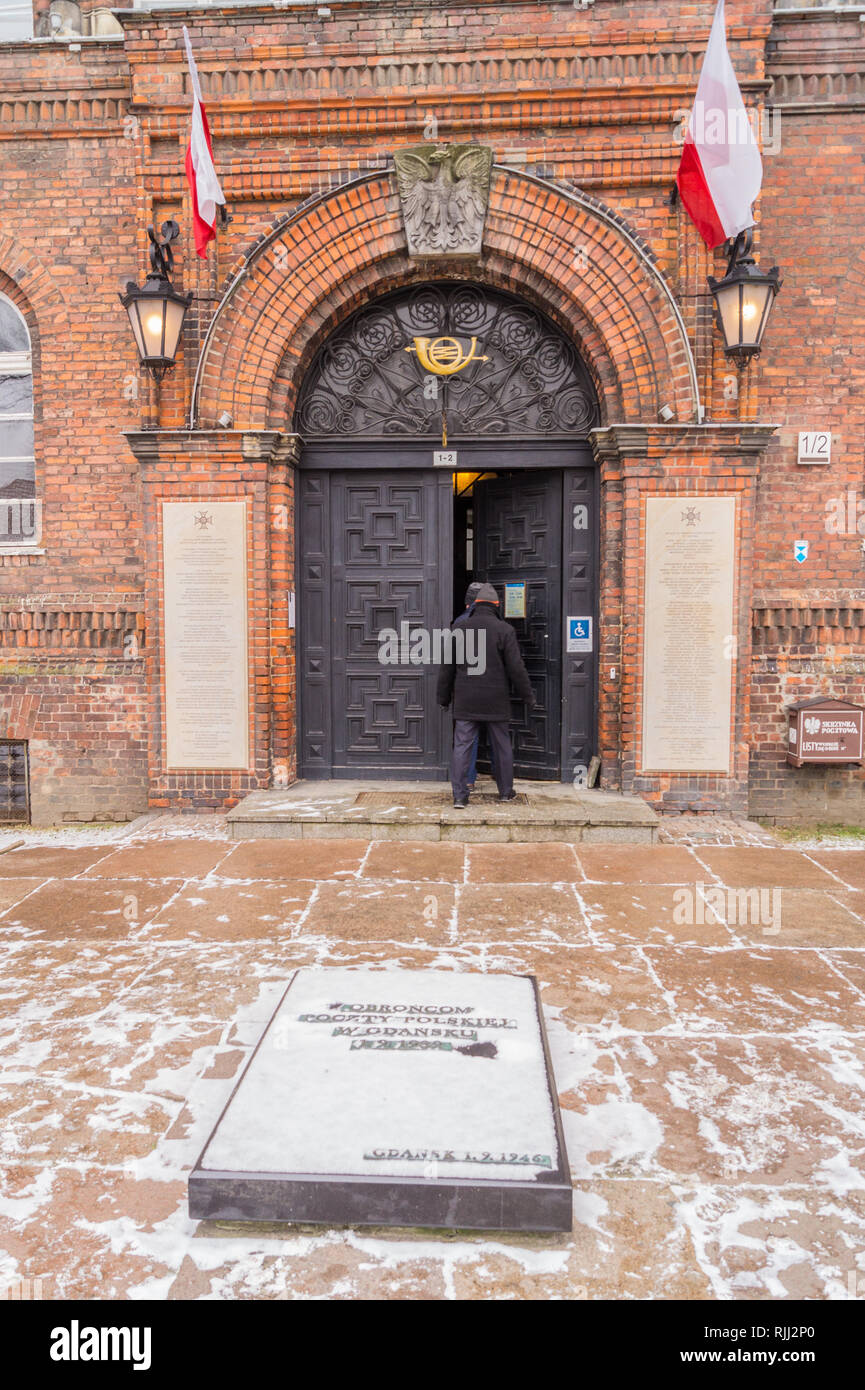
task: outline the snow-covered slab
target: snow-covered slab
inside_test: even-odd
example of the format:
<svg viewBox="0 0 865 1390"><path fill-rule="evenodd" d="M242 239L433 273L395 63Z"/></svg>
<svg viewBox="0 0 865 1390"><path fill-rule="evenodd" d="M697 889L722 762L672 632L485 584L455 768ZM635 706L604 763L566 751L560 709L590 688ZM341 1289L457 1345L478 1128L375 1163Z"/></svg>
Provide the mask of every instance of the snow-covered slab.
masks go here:
<svg viewBox="0 0 865 1390"><path fill-rule="evenodd" d="M296 971L189 1178L190 1216L203 1218L516 1230L571 1230L571 1184L535 977L430 971L312 968Z"/></svg>

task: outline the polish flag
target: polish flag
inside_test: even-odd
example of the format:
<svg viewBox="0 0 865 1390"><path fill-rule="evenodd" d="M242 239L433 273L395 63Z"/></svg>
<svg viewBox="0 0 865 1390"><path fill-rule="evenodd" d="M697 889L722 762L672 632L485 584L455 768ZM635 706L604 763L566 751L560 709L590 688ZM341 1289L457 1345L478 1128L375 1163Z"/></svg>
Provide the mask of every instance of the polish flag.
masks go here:
<svg viewBox="0 0 865 1390"><path fill-rule="evenodd" d="M186 173L191 192L195 246L199 257L205 258L208 244L215 237L216 207L226 203L214 165L210 133L205 109L202 102L200 85L187 28L184 24L183 34L193 93L192 121L185 163Z"/></svg>
<svg viewBox="0 0 865 1390"><path fill-rule="evenodd" d="M712 249L754 224L753 205L759 193L762 180L762 161L727 48L725 30L725 2L718 0L717 6L688 127L676 181L683 204L706 244Z"/></svg>

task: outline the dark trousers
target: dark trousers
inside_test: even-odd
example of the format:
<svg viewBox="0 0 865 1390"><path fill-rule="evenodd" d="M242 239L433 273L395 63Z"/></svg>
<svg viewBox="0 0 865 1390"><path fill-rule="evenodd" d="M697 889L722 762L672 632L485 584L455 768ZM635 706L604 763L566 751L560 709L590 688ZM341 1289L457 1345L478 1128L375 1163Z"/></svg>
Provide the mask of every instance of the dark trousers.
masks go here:
<svg viewBox="0 0 865 1390"><path fill-rule="evenodd" d="M468 776L474 747L482 725L485 725L490 748L494 774L500 795L509 795L513 788L513 755L508 721L479 721L455 719L451 775L454 799L461 800L468 796Z"/></svg>
<svg viewBox="0 0 865 1390"><path fill-rule="evenodd" d="M477 779L477 761L479 748L480 732L480 726L476 725L478 731L475 735L467 778L468 787L473 787ZM491 748L490 755L491 774L495 777L495 763Z"/></svg>

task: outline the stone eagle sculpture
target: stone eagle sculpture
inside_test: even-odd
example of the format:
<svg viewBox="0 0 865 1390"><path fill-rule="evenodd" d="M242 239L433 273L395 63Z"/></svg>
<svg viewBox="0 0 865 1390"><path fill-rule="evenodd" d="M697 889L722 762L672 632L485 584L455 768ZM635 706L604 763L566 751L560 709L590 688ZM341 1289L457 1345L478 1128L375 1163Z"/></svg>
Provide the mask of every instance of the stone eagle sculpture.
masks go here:
<svg viewBox="0 0 865 1390"><path fill-rule="evenodd" d="M396 151L394 159L410 257L480 256L489 193L492 162L492 149L475 143L446 147L428 144Z"/></svg>

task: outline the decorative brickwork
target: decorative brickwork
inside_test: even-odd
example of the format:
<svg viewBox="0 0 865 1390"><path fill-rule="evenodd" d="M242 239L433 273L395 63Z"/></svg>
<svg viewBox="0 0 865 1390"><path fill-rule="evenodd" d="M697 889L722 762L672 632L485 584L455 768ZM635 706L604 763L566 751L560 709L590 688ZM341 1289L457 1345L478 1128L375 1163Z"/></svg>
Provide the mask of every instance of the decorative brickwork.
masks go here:
<svg viewBox="0 0 865 1390"><path fill-rule="evenodd" d="M679 154L676 132L691 103L715 0L600 0L585 9L561 0L448 0L443 4L334 0L326 7L295 4L121 12L122 40L0 45L0 288L25 314L34 347L36 475L44 522L40 547L0 557L0 737L28 739L34 819L137 814L147 803L184 808L230 805L247 791L294 777L296 684L289 595L294 588L294 408L305 372L327 336L356 309L399 287L459 277L512 292L543 311L570 336L592 371L603 422L592 442L601 476L600 746L604 785L639 791L660 807L861 819L864 782L859 770L789 769L783 761L784 706L817 692L865 701L865 571L859 534L834 534L823 525L829 499L844 493L865 500L865 252L859 250L865 198L852 173L865 142L865 38L855 10L775 7L771 0L727 0L729 43L746 99L763 123L765 182L759 210L759 259L780 264L785 281L759 364L739 374L722 358L705 279L723 271L670 196ZM736 695L730 778L640 776L643 514L649 494L735 494L738 525ZM250 765L244 772L182 775L164 770L159 519L163 499L245 497L249 521ZM457 144L475 138L495 153L483 255L472 264L425 265L408 257L392 165L393 149L430 140ZM118 291L145 273L147 221L181 223L176 282L194 293L177 366L159 391L138 370ZM231 218L204 263L193 255L183 161L190 96L179 30L189 23ZM798 430L832 430L831 468L796 467ZM793 561L796 538L810 540L807 564Z"/></svg>

